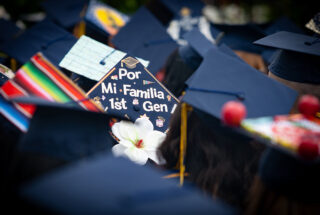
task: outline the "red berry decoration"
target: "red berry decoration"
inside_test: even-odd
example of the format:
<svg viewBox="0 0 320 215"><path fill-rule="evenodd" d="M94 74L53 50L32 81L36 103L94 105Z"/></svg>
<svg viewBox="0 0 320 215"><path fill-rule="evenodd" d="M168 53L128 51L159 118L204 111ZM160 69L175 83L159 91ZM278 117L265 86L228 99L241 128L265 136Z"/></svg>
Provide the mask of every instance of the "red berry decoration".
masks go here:
<svg viewBox="0 0 320 215"><path fill-rule="evenodd" d="M230 101L226 103L225 103L223 107L222 108L222 113L221 111L222 117L222 119L224 123L230 126L239 126L241 122L246 115L246 108L241 102L235 101Z"/></svg>
<svg viewBox="0 0 320 215"><path fill-rule="evenodd" d="M298 147L298 154L305 159L311 160L314 159L319 156L319 139L317 138L313 138L303 137Z"/></svg>
<svg viewBox="0 0 320 215"><path fill-rule="evenodd" d="M298 106L300 113L304 114L306 116L315 116L318 111L319 111L320 107L320 103L317 97L316 97L312 95L303 95L299 100Z"/></svg>

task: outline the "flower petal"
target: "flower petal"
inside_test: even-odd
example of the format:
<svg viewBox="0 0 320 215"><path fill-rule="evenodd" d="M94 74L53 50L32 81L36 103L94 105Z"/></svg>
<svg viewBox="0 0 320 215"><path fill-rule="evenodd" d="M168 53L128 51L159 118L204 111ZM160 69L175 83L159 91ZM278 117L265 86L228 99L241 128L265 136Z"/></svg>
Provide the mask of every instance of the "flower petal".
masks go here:
<svg viewBox="0 0 320 215"><path fill-rule="evenodd" d="M154 128L152 123L151 122L148 118L142 117L143 118L138 118L135 122L134 124L137 132L138 132L138 135L139 139L144 139L144 138L148 133L153 131Z"/></svg>
<svg viewBox="0 0 320 215"><path fill-rule="evenodd" d="M137 138L137 133L135 127L135 125L131 122L122 120L121 122L120 120L119 131L120 135L122 138L123 139L132 141L136 141L138 137Z"/></svg>
<svg viewBox="0 0 320 215"><path fill-rule="evenodd" d="M140 165L145 165L148 159L148 154L144 151L135 147L130 147L132 148L127 148L125 151L125 153L130 160Z"/></svg>
<svg viewBox="0 0 320 215"><path fill-rule="evenodd" d="M129 148L135 145L131 142L127 140L120 140L119 144L123 145L124 147Z"/></svg>
<svg viewBox="0 0 320 215"><path fill-rule="evenodd" d="M117 144L112 147L112 151L113 155L117 157L121 156L125 156L125 150L128 148L120 144Z"/></svg>
<svg viewBox="0 0 320 215"><path fill-rule="evenodd" d="M120 123L118 122L114 124L111 129L112 129L112 131L113 135L119 139L120 141L124 139L123 138L120 134Z"/></svg>
<svg viewBox="0 0 320 215"><path fill-rule="evenodd" d="M148 133L144 140L143 139L144 145L144 149L150 151L155 151L164 140L166 136L166 134L162 132L158 131L153 131L149 133Z"/></svg>

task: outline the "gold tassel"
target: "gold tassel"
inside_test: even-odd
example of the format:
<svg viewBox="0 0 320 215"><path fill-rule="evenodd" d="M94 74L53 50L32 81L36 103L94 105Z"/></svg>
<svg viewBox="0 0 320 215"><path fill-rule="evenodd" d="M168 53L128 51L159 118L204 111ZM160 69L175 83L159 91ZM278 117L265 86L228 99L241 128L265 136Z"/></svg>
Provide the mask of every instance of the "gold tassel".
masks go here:
<svg viewBox="0 0 320 215"><path fill-rule="evenodd" d="M180 184L180 186L183 186L184 181L185 171L184 158L186 153L187 137L187 112L193 109L185 103L182 103L181 108L181 115L180 140L180 146L179 165Z"/></svg>
<svg viewBox="0 0 320 215"><path fill-rule="evenodd" d="M11 70L14 72L16 72L17 68L17 61L13 58L10 59Z"/></svg>

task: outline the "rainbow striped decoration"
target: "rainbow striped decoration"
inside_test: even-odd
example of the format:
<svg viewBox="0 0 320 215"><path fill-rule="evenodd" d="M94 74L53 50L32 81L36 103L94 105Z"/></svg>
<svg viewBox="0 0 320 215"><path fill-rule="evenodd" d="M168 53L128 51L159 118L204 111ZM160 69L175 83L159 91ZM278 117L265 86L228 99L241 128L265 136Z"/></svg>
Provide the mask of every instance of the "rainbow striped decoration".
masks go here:
<svg viewBox="0 0 320 215"><path fill-rule="evenodd" d="M28 128L29 124L29 118L28 118L17 110L13 105L8 102L1 96L0 97L0 112L11 122L23 132L26 132Z"/></svg>
<svg viewBox="0 0 320 215"><path fill-rule="evenodd" d="M11 99L15 97L24 97L30 95L12 80L8 80L1 88L0 91L1 95L6 99ZM29 118L31 118L32 117L35 110L35 106L33 105L27 104L23 104L13 103L13 104L16 108L19 111L24 115Z"/></svg>
<svg viewBox="0 0 320 215"><path fill-rule="evenodd" d="M14 81L20 85L24 89L29 93L47 100L52 101L61 102L59 103L75 102L79 104L83 109L98 112L103 112L102 108L92 101L88 99L84 92L77 86L66 76L60 71L43 56L42 53L38 53L32 57L30 61L21 67L17 72L15 76Z"/></svg>
<svg viewBox="0 0 320 215"><path fill-rule="evenodd" d="M48 61L41 53L38 53L32 57L31 60L20 68L15 75L14 79L7 81L0 89L0 113L2 114L22 131L26 132L28 128L30 118L32 118L36 107L34 105L13 103L7 101L15 97L33 95L37 96L50 101L65 103L71 102L79 105L85 110L97 112L103 112L103 109L94 102L88 99L84 92L77 86L66 76Z"/></svg>
<svg viewBox="0 0 320 215"><path fill-rule="evenodd" d="M14 97L21 96L28 96L28 93L11 80L9 80L1 87L0 92L0 113L18 128L23 132L26 132L29 124L29 120L32 116L35 110L35 106L31 105L24 104L10 103L7 100Z"/></svg>

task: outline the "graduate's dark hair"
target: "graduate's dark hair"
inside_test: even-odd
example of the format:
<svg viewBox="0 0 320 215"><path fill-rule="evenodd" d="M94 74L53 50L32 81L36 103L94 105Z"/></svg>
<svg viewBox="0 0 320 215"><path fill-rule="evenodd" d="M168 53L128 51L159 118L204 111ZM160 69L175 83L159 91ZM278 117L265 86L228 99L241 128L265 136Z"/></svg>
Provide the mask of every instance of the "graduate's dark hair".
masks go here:
<svg viewBox="0 0 320 215"><path fill-rule="evenodd" d="M187 147L185 159L186 171L189 174L188 179L208 194L221 199L239 208L244 208L244 200L256 172L260 155L263 150L263 145L252 142L242 142L229 137L224 134L214 130L207 123L203 122L203 118L195 111L188 112L187 131ZM178 106L172 117L169 131L165 140L159 148L160 153L166 161L165 168L172 169L176 168L179 156L180 132L180 118L181 106Z"/></svg>
<svg viewBox="0 0 320 215"><path fill-rule="evenodd" d="M179 52L177 48L168 58L165 67L165 78L163 81L163 83L167 89L168 89L177 97L179 97L184 90L185 88L185 82L194 72L195 71L186 64L179 54Z"/></svg>
<svg viewBox="0 0 320 215"><path fill-rule="evenodd" d="M276 215L300 215L309 214L311 215L320 214L320 188L319 184L320 176L320 162L316 159L314 160L304 159L276 148L269 147L263 154L260 161L258 173L254 180L254 181L247 197L247 203L246 214L251 215L255 214Z"/></svg>

